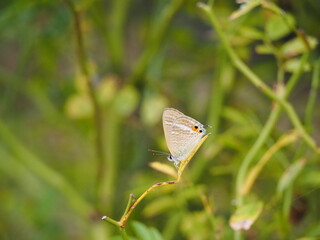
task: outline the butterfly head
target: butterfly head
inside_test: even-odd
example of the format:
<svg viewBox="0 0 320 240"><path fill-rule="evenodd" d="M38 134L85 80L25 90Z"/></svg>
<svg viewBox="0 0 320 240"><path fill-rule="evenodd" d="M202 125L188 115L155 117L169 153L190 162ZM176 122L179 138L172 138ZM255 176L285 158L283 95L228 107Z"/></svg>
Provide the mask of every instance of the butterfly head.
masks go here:
<svg viewBox="0 0 320 240"><path fill-rule="evenodd" d="M170 154L169 154L167 158L169 161L173 161L176 168L177 166L178 168L178 164L180 163L180 160L179 160Z"/></svg>

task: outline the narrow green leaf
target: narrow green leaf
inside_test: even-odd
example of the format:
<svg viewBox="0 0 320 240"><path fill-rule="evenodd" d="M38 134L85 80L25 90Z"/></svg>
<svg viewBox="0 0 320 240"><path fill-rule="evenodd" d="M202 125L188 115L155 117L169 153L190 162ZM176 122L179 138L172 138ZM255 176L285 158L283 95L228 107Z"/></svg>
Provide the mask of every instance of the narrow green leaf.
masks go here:
<svg viewBox="0 0 320 240"><path fill-rule="evenodd" d="M137 221L134 221L132 224L132 226L135 232L138 237L138 239L143 240L148 240L152 239L152 237L148 228L148 227L141 223Z"/></svg>
<svg viewBox="0 0 320 240"><path fill-rule="evenodd" d="M280 194L281 193L291 185L292 185L294 180L296 179L298 175L302 170L306 162L306 158L302 158L291 165L284 173L280 179L278 185L277 190Z"/></svg>
<svg viewBox="0 0 320 240"><path fill-rule="evenodd" d="M163 240L163 238L160 233L156 228L152 227L150 229L150 234L152 238L150 239L155 240Z"/></svg>

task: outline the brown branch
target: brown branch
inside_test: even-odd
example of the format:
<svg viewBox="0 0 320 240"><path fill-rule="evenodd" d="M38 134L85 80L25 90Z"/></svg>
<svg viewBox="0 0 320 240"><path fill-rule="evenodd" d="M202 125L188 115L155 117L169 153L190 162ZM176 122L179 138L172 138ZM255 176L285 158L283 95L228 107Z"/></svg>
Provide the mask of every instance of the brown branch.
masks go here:
<svg viewBox="0 0 320 240"><path fill-rule="evenodd" d="M178 171L176 180L162 182L154 184L145 191L138 199L134 201L134 198L132 194L130 194L129 200L128 204L132 204L128 206L127 206L126 210L125 210L123 215L120 220L121 221L117 221L106 216L103 217L102 220L105 220L112 224L118 226L122 230L125 226L127 221L133 211L140 202L153 190L158 187L168 185L175 184L179 182L180 182L182 173L194 155L207 138L210 135L208 134L202 138L198 144L185 159L181 161Z"/></svg>
<svg viewBox="0 0 320 240"><path fill-rule="evenodd" d="M127 221L132 212L135 208L142 200L146 195L154 189L161 186L169 185L174 184L178 182L177 180L173 180L173 181L162 182L154 184L145 191L130 207L126 213L126 214L122 216L122 217L118 223L120 227L120 228L124 228Z"/></svg>

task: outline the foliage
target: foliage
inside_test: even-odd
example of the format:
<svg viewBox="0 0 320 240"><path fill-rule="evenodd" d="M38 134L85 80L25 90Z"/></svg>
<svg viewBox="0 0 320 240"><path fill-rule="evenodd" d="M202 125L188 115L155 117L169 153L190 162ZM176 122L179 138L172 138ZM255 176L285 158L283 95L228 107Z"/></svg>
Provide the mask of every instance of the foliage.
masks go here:
<svg viewBox="0 0 320 240"><path fill-rule="evenodd" d="M319 99L320 63L318 41L320 34L318 26L320 5L314 1L278 1L256 0L230 1L157 0L149 1L112 0L106 1L37 1L17 0L4 2L0 15L1 52L0 57L0 178L1 184L0 239L211 239L319 239L319 187L320 183L319 146L320 122ZM167 151L162 130L161 115L164 107L174 107L202 122L212 126L211 133L201 148L184 170L181 181L175 184L164 184L150 192L134 209L124 228L117 228L123 211L127 212L138 197L157 182L170 183L173 173L164 157L157 157L147 152L149 148ZM109 224L101 220L104 215L108 216Z"/></svg>

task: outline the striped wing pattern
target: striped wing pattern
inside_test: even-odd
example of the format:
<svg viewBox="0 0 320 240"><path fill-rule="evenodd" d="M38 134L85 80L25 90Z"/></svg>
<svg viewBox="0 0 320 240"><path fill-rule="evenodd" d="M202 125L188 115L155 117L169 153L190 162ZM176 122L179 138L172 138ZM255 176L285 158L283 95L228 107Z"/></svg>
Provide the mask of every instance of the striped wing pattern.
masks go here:
<svg viewBox="0 0 320 240"><path fill-rule="evenodd" d="M190 117L187 116L175 109L171 108L166 108L163 113L163 125L166 142L174 162L179 162L187 157L190 153L197 145L206 132L204 126L199 122ZM198 126L202 131L201 133L194 130L193 126Z"/></svg>

